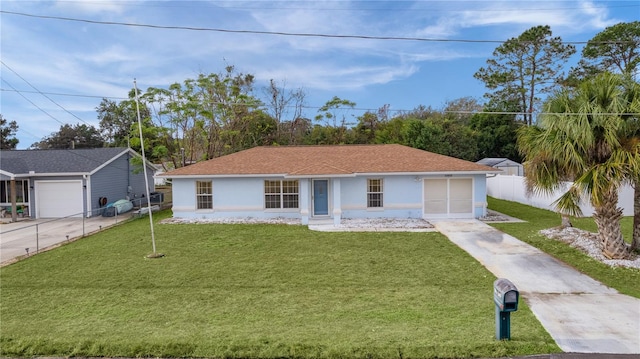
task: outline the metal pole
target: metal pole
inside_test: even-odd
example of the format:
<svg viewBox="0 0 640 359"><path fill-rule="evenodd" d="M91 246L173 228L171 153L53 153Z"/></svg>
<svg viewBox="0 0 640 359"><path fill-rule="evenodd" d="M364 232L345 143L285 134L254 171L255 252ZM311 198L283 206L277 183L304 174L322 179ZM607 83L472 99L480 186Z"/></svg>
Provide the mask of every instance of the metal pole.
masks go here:
<svg viewBox="0 0 640 359"><path fill-rule="evenodd" d="M138 97L138 93L136 81L134 78L134 85L136 101L136 106L138 123L140 140L141 146L141 152L143 160L143 170L145 181L147 204L150 223L151 233L152 242L153 254L156 254L156 248L154 231L153 220L149 187L147 172L146 159L144 147L143 136Z"/></svg>
<svg viewBox="0 0 640 359"><path fill-rule="evenodd" d="M11 208L12 222L17 222L17 206L16 202L17 200L16 185L15 178L12 177L10 181L10 194Z"/></svg>

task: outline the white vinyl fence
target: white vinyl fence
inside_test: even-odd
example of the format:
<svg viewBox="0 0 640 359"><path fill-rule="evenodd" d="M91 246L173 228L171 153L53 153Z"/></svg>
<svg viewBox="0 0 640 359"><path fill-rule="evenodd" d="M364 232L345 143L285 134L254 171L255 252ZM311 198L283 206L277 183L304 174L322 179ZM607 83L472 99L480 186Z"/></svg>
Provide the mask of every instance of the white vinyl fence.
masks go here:
<svg viewBox="0 0 640 359"><path fill-rule="evenodd" d="M524 177L511 175L496 175L496 177L487 177L487 194L492 197L505 200L517 202L539 208L556 211L552 203L562 195L565 191L558 191L549 197L542 194L535 194L527 195ZM623 209L623 216L633 216L633 199L634 191L631 186L624 186L620 189L618 206ZM580 206L584 217L593 215L593 208L587 201L583 201ZM568 189L571 183L567 182L564 188Z"/></svg>

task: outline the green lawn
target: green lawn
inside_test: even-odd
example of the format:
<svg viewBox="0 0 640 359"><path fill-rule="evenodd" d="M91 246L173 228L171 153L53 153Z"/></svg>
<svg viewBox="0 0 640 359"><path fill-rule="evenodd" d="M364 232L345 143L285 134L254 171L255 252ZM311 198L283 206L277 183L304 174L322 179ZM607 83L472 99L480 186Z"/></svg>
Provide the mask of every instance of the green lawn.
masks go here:
<svg viewBox="0 0 640 359"><path fill-rule="evenodd" d="M523 302L512 316L511 341L495 341L494 307L492 299L493 275L472 258L438 233L333 233L313 232L302 226L270 225L155 225L157 249L167 256L159 259L145 259L151 248L148 218L133 221L0 269L0 356L213 357L253 358L416 358L497 357L559 352L558 348ZM166 210L153 217L158 221L170 214Z"/></svg>
<svg viewBox="0 0 640 359"><path fill-rule="evenodd" d="M591 258L579 250L571 247L564 243L550 239L538 233L540 230L555 227L561 224L560 216L555 212L532 207L515 202L506 201L493 198L489 198L489 208L497 211L527 221L523 223L496 223L491 225L552 255L597 280L625 294L640 298L640 270L636 269L617 267L611 267ZM572 223L575 227L597 233L597 226L592 218L573 218ZM632 217L625 217L622 221L622 230L626 241L631 242L632 230Z"/></svg>

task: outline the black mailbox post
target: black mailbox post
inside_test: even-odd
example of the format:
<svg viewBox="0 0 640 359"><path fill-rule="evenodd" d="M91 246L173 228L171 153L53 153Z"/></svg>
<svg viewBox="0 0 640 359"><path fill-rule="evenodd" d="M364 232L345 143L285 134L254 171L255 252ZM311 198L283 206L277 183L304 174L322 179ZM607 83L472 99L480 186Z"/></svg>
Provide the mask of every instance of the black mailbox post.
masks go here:
<svg viewBox="0 0 640 359"><path fill-rule="evenodd" d="M495 281L493 286L494 292L495 313L496 329L496 339L501 340L505 339L510 341L510 313L516 311L517 311L519 296L519 292L513 283L508 280L503 278L500 278Z"/></svg>

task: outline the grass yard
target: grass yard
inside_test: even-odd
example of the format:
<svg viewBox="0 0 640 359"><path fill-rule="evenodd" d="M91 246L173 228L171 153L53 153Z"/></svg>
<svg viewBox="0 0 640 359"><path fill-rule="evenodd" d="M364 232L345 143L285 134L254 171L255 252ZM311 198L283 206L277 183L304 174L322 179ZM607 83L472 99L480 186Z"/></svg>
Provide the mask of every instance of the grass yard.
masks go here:
<svg viewBox="0 0 640 359"><path fill-rule="evenodd" d="M518 312L512 314L511 341L495 341L494 307L492 296L493 275L472 258L438 233L333 233L313 232L302 226L185 224L155 225L157 249L167 255L160 259L144 259L151 249L148 219L139 219L0 269L0 356L22 357L45 356L293 358L415 358L498 357L561 352L522 300ZM165 211L153 216L157 221L170 215Z"/></svg>
<svg viewBox="0 0 640 359"><path fill-rule="evenodd" d="M555 227L561 224L560 216L554 212L536 208L515 202L501 200L489 197L489 208L526 221L522 223L496 223L491 225L521 240L526 242L559 259L597 280L625 294L640 298L640 270L636 269L619 267L613 268L590 257L579 250L559 241L550 239L538 233L540 230ZM593 219L589 218L573 218L572 223L575 227L597 233L597 227ZM621 222L623 234L626 241L631 242L632 232L632 217L625 217Z"/></svg>

